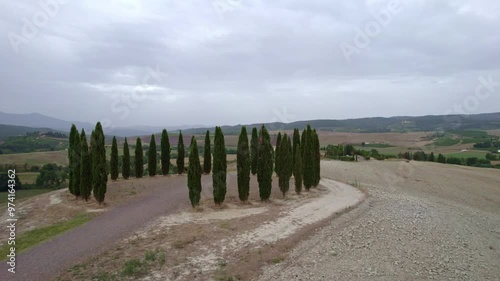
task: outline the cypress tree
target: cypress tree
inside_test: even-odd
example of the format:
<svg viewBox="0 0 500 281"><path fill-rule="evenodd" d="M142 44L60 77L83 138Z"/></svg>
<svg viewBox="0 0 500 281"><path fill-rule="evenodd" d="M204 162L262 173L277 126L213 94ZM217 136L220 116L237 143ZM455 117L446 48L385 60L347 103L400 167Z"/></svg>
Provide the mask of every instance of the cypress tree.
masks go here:
<svg viewBox="0 0 500 281"><path fill-rule="evenodd" d="M314 146L312 138L312 131L310 125L307 125L307 129L303 131L301 143L303 144L302 148L303 160L303 183L306 190L309 190L314 184L315 171L314 150Z"/></svg>
<svg viewBox="0 0 500 281"><path fill-rule="evenodd" d="M250 173L250 153L248 139L247 131L245 126L242 127L238 142L237 155L237 167L238 189L239 199L244 202L248 200L249 195Z"/></svg>
<svg viewBox="0 0 500 281"><path fill-rule="evenodd" d="M128 179L130 175L130 170L131 166L130 159L130 154L127 138L125 138L124 146L123 151L122 170L122 175L124 179Z"/></svg>
<svg viewBox="0 0 500 281"><path fill-rule="evenodd" d="M199 203L201 196L201 169L198 150L197 143L194 135L191 140L188 169L188 181L189 197L191 204L193 208L199 205Z"/></svg>
<svg viewBox="0 0 500 281"><path fill-rule="evenodd" d="M163 129L161 139L161 160L162 174L164 175L168 175L170 170L170 154L171 150L170 145L168 133L166 129Z"/></svg>
<svg viewBox="0 0 500 281"><path fill-rule="evenodd" d="M116 138L114 135L112 142L111 154L110 167L111 180L116 180L118 177L119 172L118 165L118 150Z"/></svg>
<svg viewBox="0 0 500 281"><path fill-rule="evenodd" d="M226 181L227 167L226 150L225 145L224 136L220 127L216 127L215 133L214 144L213 170L212 176L213 186L213 195L215 204L220 205L224 202L225 198L227 185Z"/></svg>
<svg viewBox="0 0 500 281"><path fill-rule="evenodd" d="M435 157L433 152L432 151L428 158L428 161L431 162L435 162Z"/></svg>
<svg viewBox="0 0 500 281"><path fill-rule="evenodd" d="M294 172L295 186L295 190L297 194L300 194L302 189L302 157L300 151L300 144L298 144L295 151L293 164L294 162L294 169L293 174Z"/></svg>
<svg viewBox="0 0 500 281"><path fill-rule="evenodd" d="M211 147L209 131L208 129L205 136L204 157L203 169L205 174L209 174L211 171Z"/></svg>
<svg viewBox="0 0 500 281"><path fill-rule="evenodd" d="M298 129L296 128L294 129L293 138L293 148L294 162L295 160L295 153L298 147L300 147L300 133ZM295 175L294 172L293 174Z"/></svg>
<svg viewBox="0 0 500 281"><path fill-rule="evenodd" d="M286 133L282 139L278 149L280 149L276 151L276 155L280 155L277 158L276 164L279 168L277 172L279 176L279 185L280 189L283 194L284 198L289 189L289 183L292 172L292 168L293 168L291 164L293 159L292 151L291 142Z"/></svg>
<svg viewBox="0 0 500 281"><path fill-rule="evenodd" d="M94 169L93 171L94 160L93 155L94 157L95 141L95 130L92 130L90 139L89 148L90 165L91 167L92 179L91 184L93 189L93 177Z"/></svg>
<svg viewBox="0 0 500 281"><path fill-rule="evenodd" d="M439 153L437 160L437 162L442 163L446 163L446 159L444 155L440 154Z"/></svg>
<svg viewBox="0 0 500 281"><path fill-rule="evenodd" d="M136 178L142 178L143 176L144 170L143 155L143 151L141 139L138 137L136 141L135 154L135 174Z"/></svg>
<svg viewBox="0 0 500 281"><path fill-rule="evenodd" d="M92 182L91 159L91 155L89 154L89 150L85 133L84 129L82 129L80 145L81 147L81 153L80 158L81 156L80 175L80 196L87 202L92 192Z"/></svg>
<svg viewBox="0 0 500 281"><path fill-rule="evenodd" d="M276 143L275 158L275 171L278 177L280 176L279 169L280 169L279 164L280 166L281 162L279 159L281 157L280 152L281 152L279 148L281 143L282 137L281 132L279 132L278 135Z"/></svg>
<svg viewBox="0 0 500 281"><path fill-rule="evenodd" d="M80 136L77 130L75 136L74 134L73 147L73 152L72 150L73 156L73 196L74 194L77 198L80 196L80 192L81 172L80 173L81 166L80 168L81 162L81 153Z"/></svg>
<svg viewBox="0 0 500 281"><path fill-rule="evenodd" d="M185 159L184 161L185 153L185 149L183 141L183 137L182 132L179 133L178 144L178 152L176 164L177 164L178 174L180 175L184 173L184 166Z"/></svg>
<svg viewBox="0 0 500 281"><path fill-rule="evenodd" d="M312 132L313 151L314 167L314 176L313 185L314 187L318 186L321 178L320 175L320 168L321 170L320 164L321 158L320 149L319 136L315 128Z"/></svg>
<svg viewBox="0 0 500 281"><path fill-rule="evenodd" d="M251 171L252 175L255 175L257 173L258 157L258 135L257 130L255 127L252 129L251 146Z"/></svg>
<svg viewBox="0 0 500 281"><path fill-rule="evenodd" d="M101 124L99 121L96 125L94 135L94 143L92 155L93 161L93 177L94 197L100 204L104 201L105 197L108 176L106 158L105 143L105 139Z"/></svg>
<svg viewBox="0 0 500 281"><path fill-rule="evenodd" d="M273 163L273 148L270 142L270 138L268 132L263 124L259 133L257 153L258 162L257 171L257 177L259 185L259 194L262 201L266 201L270 198L272 185Z"/></svg>
<svg viewBox="0 0 500 281"><path fill-rule="evenodd" d="M75 164L74 163L74 154L73 152L75 148L74 142L75 144L75 137L78 132L75 125L73 123L70 130L69 141L68 153L69 167L69 187L68 187L71 194L74 194L74 184L75 186L73 168Z"/></svg>
<svg viewBox="0 0 500 281"><path fill-rule="evenodd" d="M155 137L153 133L151 136L151 137L149 149L148 160L148 172L150 177L154 177L156 174L157 165L157 161L156 156L157 156L156 147Z"/></svg>

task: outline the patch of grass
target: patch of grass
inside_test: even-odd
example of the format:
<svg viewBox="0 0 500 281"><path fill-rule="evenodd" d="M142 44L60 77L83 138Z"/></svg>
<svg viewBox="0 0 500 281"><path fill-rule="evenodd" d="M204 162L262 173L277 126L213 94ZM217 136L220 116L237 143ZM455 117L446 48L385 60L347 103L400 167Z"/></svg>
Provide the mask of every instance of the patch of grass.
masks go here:
<svg viewBox="0 0 500 281"><path fill-rule="evenodd" d="M19 167L22 167L26 162L31 166L35 165L40 166L44 164L51 163L55 163L59 165L68 166L68 155L66 150L62 150L60 151L36 152L27 153L7 154L0 154L0 163L7 164L15 164Z"/></svg>
<svg viewBox="0 0 500 281"><path fill-rule="evenodd" d="M69 220L44 227L38 228L28 231L17 237L16 242L16 253L18 254L23 251L28 249L44 241L48 240L69 230L76 227L81 225L91 220L91 216L85 214L81 214ZM4 261L9 252L10 246L6 244L0 247L0 255Z"/></svg>
<svg viewBox="0 0 500 281"><path fill-rule="evenodd" d="M450 131L450 133L457 135L470 138L490 138L491 136L485 131L469 130L465 130L463 131Z"/></svg>
<svg viewBox="0 0 500 281"><path fill-rule="evenodd" d="M363 145L365 146L360 145L361 147L370 148L387 148L394 147L393 145L382 143L372 143L368 144Z"/></svg>
<svg viewBox="0 0 500 281"><path fill-rule="evenodd" d="M276 257L272 259L271 262L273 264L277 264L281 263L284 259L283 257Z"/></svg>
<svg viewBox="0 0 500 281"><path fill-rule="evenodd" d="M446 158L450 157L461 158L465 159L468 158L472 158L474 157L480 159L486 159L486 156L487 152L475 151L464 151L466 152L461 152L444 154L444 155Z"/></svg>
<svg viewBox="0 0 500 281"><path fill-rule="evenodd" d="M17 190L15 194L16 194L15 201L16 202L18 203L31 197L43 194L52 191L52 189L29 189L27 190ZM8 201L8 194L7 192L3 192L1 193L0 194L0 206L2 206L2 204L6 204Z"/></svg>
<svg viewBox="0 0 500 281"><path fill-rule="evenodd" d="M144 262L138 259L132 259L127 261L126 261L123 267L122 271L122 275L125 276L137 276L135 277L145 274L147 271L146 266Z"/></svg>
<svg viewBox="0 0 500 281"><path fill-rule="evenodd" d="M456 139L454 139L447 137L440 137L442 138L437 138L434 143L437 146L451 146L456 145L460 143L460 140Z"/></svg>
<svg viewBox="0 0 500 281"><path fill-rule="evenodd" d="M16 174L19 178L22 184L34 184L36 183L36 179L40 173L38 172L22 172L20 173L16 173Z"/></svg>

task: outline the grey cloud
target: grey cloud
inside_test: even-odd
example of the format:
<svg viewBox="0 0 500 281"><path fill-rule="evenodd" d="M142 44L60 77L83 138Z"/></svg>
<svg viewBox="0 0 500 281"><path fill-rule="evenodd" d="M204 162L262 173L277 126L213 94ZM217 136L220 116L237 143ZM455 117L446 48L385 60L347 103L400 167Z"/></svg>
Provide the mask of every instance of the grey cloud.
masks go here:
<svg viewBox="0 0 500 281"><path fill-rule="evenodd" d="M203 124L229 124L277 121L276 111L288 111L294 120L317 118L342 118L374 116L441 114L474 93L479 77L491 75L495 81L500 81L500 60L498 50L500 43L500 2L484 0L437 1L427 0L401 1L404 10L392 17L390 23L348 62L339 47L342 42L353 44L357 28L363 29L375 19L373 15L387 8L391 1L372 0L368 1L287 0L277 1L244 0L238 2L225 0L203 1L94 1L68 1L28 43L20 45L20 53L14 53L8 38L9 33L21 34L24 18L30 19L41 8L36 1L5 1L0 4L0 31L4 39L0 43L0 82L3 96L9 97L10 103L2 103L0 110L8 112L38 112L70 120L95 121L108 118L117 126L149 123L154 114L154 125ZM130 98L138 88L147 89L146 98L134 102L125 118L115 109L126 104L122 99ZM472 113L499 111L494 105L500 103L499 89ZM158 68L167 75L160 80L150 79L148 69Z"/></svg>

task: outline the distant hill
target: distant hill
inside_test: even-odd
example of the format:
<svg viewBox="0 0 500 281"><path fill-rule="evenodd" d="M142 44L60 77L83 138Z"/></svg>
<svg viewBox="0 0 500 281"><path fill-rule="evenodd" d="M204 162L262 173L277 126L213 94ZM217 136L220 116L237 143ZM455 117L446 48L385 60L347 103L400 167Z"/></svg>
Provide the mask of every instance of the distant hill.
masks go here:
<svg viewBox="0 0 500 281"><path fill-rule="evenodd" d="M9 138L7 137L16 136L23 136L27 134L25 133L38 132L36 131L43 133L52 131L56 131L56 130L48 128L36 128L21 126L16 126L0 124L0 140L3 140Z"/></svg>
<svg viewBox="0 0 500 281"><path fill-rule="evenodd" d="M352 119L340 120L316 120L300 121L289 123L273 122L275 123L265 123L266 127L272 130L292 130L295 128L302 130L309 124L314 128L324 131L355 132L367 133L386 132L436 131L463 130L483 130L500 129L500 113L485 113L487 114L467 115L442 115L415 117L390 117L386 118L382 117ZM238 134L242 128L240 124L235 126L221 126L225 134ZM197 134L205 132L208 128L197 128L195 129L184 130L184 132L192 134ZM251 124L246 127L259 127L263 124ZM214 132L214 127L209 129Z"/></svg>
<svg viewBox="0 0 500 281"><path fill-rule="evenodd" d="M88 133L95 128L95 125L87 122L71 121L67 121L37 113L25 114L16 114L0 112L0 124L4 124L12 127L5 127L3 130L3 135L0 135L0 138L5 138L9 136L16 136L27 132L38 131L42 128L49 128L53 131L69 132L72 124L75 124L80 131L83 127ZM112 130L105 130L105 135L114 135L118 137L122 137L148 135L154 133L161 132L165 128L161 126L130 126L128 127L116 127ZM169 126L165 127L167 130L171 131L196 127L201 127L201 125L183 125L179 126ZM20 129L15 129L16 126L31 128L24 131Z"/></svg>
<svg viewBox="0 0 500 281"><path fill-rule="evenodd" d="M441 115L414 117L403 116L386 118L382 117L336 120L312 120L287 123L276 122L263 124L270 130L292 130L296 128L303 129L309 124L316 129L326 131L353 132L373 133L378 132L396 132L429 131L470 130L481 130L500 129L500 113L487 113L472 115ZM96 125L84 122L71 122L36 113L28 114L12 114L0 112L0 123L5 125L0 128L0 137L14 136L28 132L44 129L65 132L69 132L71 124L75 124L80 131L83 127L89 133ZM121 137L144 136L154 133L160 133L163 127L159 126L131 126L129 127L118 127L113 130L105 130L106 135ZM203 134L207 129L214 132L214 127L192 126L184 125L182 126L166 126L167 131L175 131L182 129L185 134ZM239 134L242 124L233 126L221 126L225 134ZM246 125L248 127L261 127L261 123Z"/></svg>

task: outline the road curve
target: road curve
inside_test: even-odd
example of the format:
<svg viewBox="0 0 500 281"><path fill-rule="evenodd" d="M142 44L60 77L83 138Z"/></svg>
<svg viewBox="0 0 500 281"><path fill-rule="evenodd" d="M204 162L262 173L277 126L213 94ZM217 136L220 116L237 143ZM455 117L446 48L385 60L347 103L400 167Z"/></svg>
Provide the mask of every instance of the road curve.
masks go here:
<svg viewBox="0 0 500 281"><path fill-rule="evenodd" d="M124 204L113 208L95 218L91 221L50 240L44 242L18 255L16 262L16 274L7 271L8 265L4 261L0 267L0 280L39 281L52 280L58 276L65 270L89 257L95 256L110 248L116 241L127 236L134 231L142 227L157 217L173 213L190 206L186 184L187 176L177 176L163 177L159 176L154 179L158 181L158 185ZM211 176L202 176L203 187L211 186Z"/></svg>

